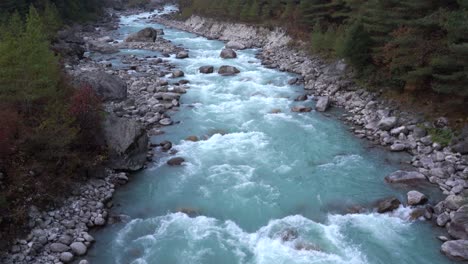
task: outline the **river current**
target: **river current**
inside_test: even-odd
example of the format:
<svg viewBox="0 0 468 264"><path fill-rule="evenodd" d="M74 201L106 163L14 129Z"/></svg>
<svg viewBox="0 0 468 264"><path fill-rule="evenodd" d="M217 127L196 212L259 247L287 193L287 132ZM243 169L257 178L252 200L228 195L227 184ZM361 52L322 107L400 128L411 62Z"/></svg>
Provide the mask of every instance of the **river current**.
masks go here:
<svg viewBox="0 0 468 264"><path fill-rule="evenodd" d="M132 222L109 226L95 233L98 242L89 253L91 263L176 264L278 264L283 263L350 264L391 264L452 263L439 253L440 244L431 225L424 221L410 221L410 209L402 207L391 214L378 214L370 209L364 213L347 214L349 208L361 205L367 208L378 199L394 195L405 201L405 190L393 189L384 182L383 177L398 169L400 160L407 158L370 147L365 141L356 138L335 116L341 114L336 110L326 115L319 113L293 113L289 110L296 104L293 99L303 92L303 86L288 86L288 80L296 76L263 67L255 55L258 50L239 51L237 59L223 60L219 55L225 43L155 24L146 19L150 13L121 17L120 38L149 26L165 29L163 37L190 50L190 58L178 60L171 56L168 60L186 73L184 78L190 81L188 93L182 97L181 110L173 113L172 120L181 122L164 130L166 134L153 137L152 141L156 143L166 140L173 142L178 155L187 161L182 167L171 167L165 164L171 156L159 152L157 158L147 169L132 176L131 182L115 194L113 211L131 216ZM217 74L202 74L198 72L199 66L212 65L216 69L223 65L234 65L242 72L236 76L226 78ZM147 52L127 50L125 52L144 58ZM196 218L177 211L182 210L198 213ZM197 142L184 140L189 136L198 136L201 140ZM312 107L315 101L309 100L305 104Z"/></svg>

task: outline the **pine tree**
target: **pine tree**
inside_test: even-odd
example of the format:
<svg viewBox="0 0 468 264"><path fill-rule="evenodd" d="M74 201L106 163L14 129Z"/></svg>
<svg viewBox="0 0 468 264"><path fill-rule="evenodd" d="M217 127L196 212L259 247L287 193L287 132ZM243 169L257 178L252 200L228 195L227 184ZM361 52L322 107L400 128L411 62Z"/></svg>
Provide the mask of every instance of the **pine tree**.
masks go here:
<svg viewBox="0 0 468 264"><path fill-rule="evenodd" d="M371 43L371 39L368 33L365 29L361 21L357 21L349 28L344 41L342 54L361 74L369 65L371 60L370 51Z"/></svg>

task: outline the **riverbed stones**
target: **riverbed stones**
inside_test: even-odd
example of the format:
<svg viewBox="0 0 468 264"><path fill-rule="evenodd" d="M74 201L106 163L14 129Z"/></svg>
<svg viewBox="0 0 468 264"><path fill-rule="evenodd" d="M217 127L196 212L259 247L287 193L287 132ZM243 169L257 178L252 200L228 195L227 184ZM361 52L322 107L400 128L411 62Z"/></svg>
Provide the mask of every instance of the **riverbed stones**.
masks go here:
<svg viewBox="0 0 468 264"><path fill-rule="evenodd" d="M165 126L169 126L173 124L173 121L169 118L164 118L160 120L159 123L160 125Z"/></svg>
<svg viewBox="0 0 468 264"><path fill-rule="evenodd" d="M468 260L468 240L451 240L453 241L448 241L443 244L441 248L441 252L450 258L459 261L464 261Z"/></svg>
<svg viewBox="0 0 468 264"><path fill-rule="evenodd" d="M155 42L157 37L157 33L156 29L149 27L148 27L139 31L128 36L125 40L125 42Z"/></svg>
<svg viewBox="0 0 468 264"><path fill-rule="evenodd" d="M422 193L418 191L412 190L407 193L407 196L408 204L414 206L423 204L427 202L427 197Z"/></svg>
<svg viewBox="0 0 468 264"><path fill-rule="evenodd" d="M237 58L237 53L232 49L226 48L221 51L220 57L224 59L232 59Z"/></svg>
<svg viewBox="0 0 468 264"><path fill-rule="evenodd" d="M390 197L382 200L377 203L377 209L378 213L383 213L390 212L398 208L401 204L401 202L395 197Z"/></svg>
<svg viewBox="0 0 468 264"><path fill-rule="evenodd" d="M414 183L421 181L425 181L426 177L422 173L415 171L403 171L399 170L385 177L386 182L391 183L399 183L403 184Z"/></svg>
<svg viewBox="0 0 468 264"><path fill-rule="evenodd" d="M218 73L219 74L223 76L230 76L235 75L241 72L240 71L240 70L233 66L224 65L219 68Z"/></svg>
<svg viewBox="0 0 468 264"><path fill-rule="evenodd" d="M181 51L177 53L176 56L177 59L184 59L189 57L189 53L186 51Z"/></svg>
<svg viewBox="0 0 468 264"><path fill-rule="evenodd" d="M446 226L446 225L450 220L450 215L446 212L445 212L441 214L437 217L436 222L438 226L442 227Z"/></svg>
<svg viewBox="0 0 468 264"><path fill-rule="evenodd" d="M199 72L205 74L209 74L214 72L214 67L212 66L203 66L199 68Z"/></svg>
<svg viewBox="0 0 468 264"><path fill-rule="evenodd" d="M72 251L75 255L80 256L85 255L87 251L87 248L85 244L81 242L75 242L71 244L70 247Z"/></svg>
<svg viewBox="0 0 468 264"><path fill-rule="evenodd" d="M321 112L326 112L330 104L330 98L327 96L322 96L321 98L320 96L317 102L315 107L316 111Z"/></svg>
<svg viewBox="0 0 468 264"><path fill-rule="evenodd" d="M174 157L176 158L172 158L166 162L170 166L178 166L182 165L185 161L185 159L181 157Z"/></svg>

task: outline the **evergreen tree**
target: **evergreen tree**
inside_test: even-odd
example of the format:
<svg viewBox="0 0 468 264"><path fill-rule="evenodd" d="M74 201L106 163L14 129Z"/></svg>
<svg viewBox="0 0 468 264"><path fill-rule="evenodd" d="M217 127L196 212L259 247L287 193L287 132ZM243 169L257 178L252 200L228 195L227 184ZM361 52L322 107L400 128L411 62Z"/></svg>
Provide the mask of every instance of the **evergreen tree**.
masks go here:
<svg viewBox="0 0 468 264"><path fill-rule="evenodd" d="M368 33L365 29L361 21L359 20L354 23L349 29L347 33L344 41L342 55L361 73L368 67L371 61L370 51L371 43L371 39Z"/></svg>

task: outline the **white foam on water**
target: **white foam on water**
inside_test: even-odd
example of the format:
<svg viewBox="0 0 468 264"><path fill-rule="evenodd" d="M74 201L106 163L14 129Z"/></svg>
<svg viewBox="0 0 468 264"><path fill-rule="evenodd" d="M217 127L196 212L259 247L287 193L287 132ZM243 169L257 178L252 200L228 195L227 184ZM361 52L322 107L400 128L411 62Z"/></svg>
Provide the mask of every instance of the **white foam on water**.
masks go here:
<svg viewBox="0 0 468 264"><path fill-rule="evenodd" d="M114 244L115 252L119 252L118 263L123 263L124 259L128 261L145 261L149 263L162 263L166 262L175 263L211 263L215 259L225 259L226 263L279 264L285 263L360 264L368 263L358 247L346 242L338 225L326 225L317 223L298 215L270 221L267 225L252 233L247 232L231 221L222 221L203 216L191 218L181 213L177 213L145 220L137 219L127 224L120 232ZM130 257L128 253L133 249L140 249L140 256ZM285 232L292 232L296 234L285 240ZM151 256L160 256L160 259L154 258ZM182 254L184 259L178 258Z"/></svg>

